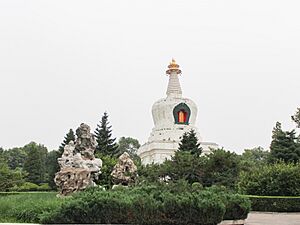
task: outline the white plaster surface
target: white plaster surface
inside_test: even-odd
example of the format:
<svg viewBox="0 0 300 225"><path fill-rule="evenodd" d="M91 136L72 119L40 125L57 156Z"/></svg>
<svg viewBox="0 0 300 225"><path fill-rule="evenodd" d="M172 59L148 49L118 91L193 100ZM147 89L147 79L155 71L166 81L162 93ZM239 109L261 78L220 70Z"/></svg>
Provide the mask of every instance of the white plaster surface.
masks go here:
<svg viewBox="0 0 300 225"><path fill-rule="evenodd" d="M193 101L187 98L182 97L181 87L179 81L178 76L175 72L170 74L168 86L167 91L167 97L159 100L154 103L152 107L152 114L154 125L154 127L146 143L139 148L138 153L142 161L142 164L163 163L166 159L170 159L177 149L179 145L180 139L184 133L189 131L192 129L195 131L203 149L203 153L206 154L210 153L211 149L209 148L216 148L219 146L215 143L203 142L202 138L196 126L195 125L198 111L197 106ZM173 113L174 108L181 103L185 103L190 109L190 115L189 124L175 124L175 121Z"/></svg>

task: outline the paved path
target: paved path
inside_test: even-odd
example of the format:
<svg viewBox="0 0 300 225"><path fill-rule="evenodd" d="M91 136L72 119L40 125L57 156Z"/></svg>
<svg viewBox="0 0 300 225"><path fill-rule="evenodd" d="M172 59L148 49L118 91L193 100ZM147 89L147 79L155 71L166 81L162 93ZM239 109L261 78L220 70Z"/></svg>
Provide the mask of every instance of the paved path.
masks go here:
<svg viewBox="0 0 300 225"><path fill-rule="evenodd" d="M265 213L253 212L248 215L248 219L246 221L246 225L300 225L300 213Z"/></svg>

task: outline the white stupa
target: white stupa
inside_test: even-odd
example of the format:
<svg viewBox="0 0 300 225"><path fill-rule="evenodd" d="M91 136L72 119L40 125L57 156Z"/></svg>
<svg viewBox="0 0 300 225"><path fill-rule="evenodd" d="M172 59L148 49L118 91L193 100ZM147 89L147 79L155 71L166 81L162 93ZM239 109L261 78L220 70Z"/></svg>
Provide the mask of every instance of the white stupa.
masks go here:
<svg viewBox="0 0 300 225"><path fill-rule="evenodd" d="M155 102L152 108L152 114L154 123L154 127L147 142L138 149L138 154L142 161L142 164L161 163L170 158L178 148L180 140L184 132L188 132L192 129L195 131L203 149L203 153L206 154L210 152L212 147L217 149L218 145L214 143L204 142L201 137L195 124L197 116L197 106L192 100L182 97L182 92L178 77L181 73L179 66L173 58L166 72L169 77L169 81L167 91L167 97L159 100Z"/></svg>

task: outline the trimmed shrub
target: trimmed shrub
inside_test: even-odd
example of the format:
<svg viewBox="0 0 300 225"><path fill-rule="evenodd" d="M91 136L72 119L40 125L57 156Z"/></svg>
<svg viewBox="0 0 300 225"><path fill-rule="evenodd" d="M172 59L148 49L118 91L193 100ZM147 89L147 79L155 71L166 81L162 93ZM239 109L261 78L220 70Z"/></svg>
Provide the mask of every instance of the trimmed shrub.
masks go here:
<svg viewBox="0 0 300 225"><path fill-rule="evenodd" d="M43 183L39 185L38 190L39 191L48 191L52 190L48 183Z"/></svg>
<svg viewBox="0 0 300 225"><path fill-rule="evenodd" d="M252 209L253 211L272 212L300 212L300 197L291 197L271 196L248 196L252 203Z"/></svg>
<svg viewBox="0 0 300 225"><path fill-rule="evenodd" d="M201 190L198 184L193 185L186 185L186 183L179 183L176 189L176 184L171 183L168 185L160 185L142 186L131 188L120 188L113 190L106 191L99 187L94 187L80 193L75 194L70 198L61 199L56 197L56 193L40 193L36 192L26 193L11 193L7 196L0 197L0 222L55 223L88 223L111 224L161 224L184 224L215 225L224 219L243 219L247 215L249 207L247 197L224 192L224 188L216 187L208 188Z"/></svg>
<svg viewBox="0 0 300 225"><path fill-rule="evenodd" d="M254 170L246 172L242 172L240 176L240 181L238 184L239 192L243 194L263 196L300 196L300 174L299 172L300 168L300 164L290 164L278 163L276 164L266 165L261 168Z"/></svg>
<svg viewBox="0 0 300 225"><path fill-rule="evenodd" d="M21 186L16 186L10 189L10 191L22 192L31 191L38 191L39 186L36 184L28 182L23 183Z"/></svg>
<svg viewBox="0 0 300 225"><path fill-rule="evenodd" d="M17 192L22 192L39 191L49 191L51 190L50 186L46 183L43 183L39 185L33 183L27 182L24 183L20 186L16 186L12 188L10 188L10 191Z"/></svg>
<svg viewBox="0 0 300 225"><path fill-rule="evenodd" d="M207 188L207 189L212 191L218 194L218 195L224 204L226 209L225 216L224 214L223 220L239 220L246 219L251 208L251 203L250 199L246 196L243 196L239 194L235 194L230 192L223 186L213 186L209 188Z"/></svg>
<svg viewBox="0 0 300 225"><path fill-rule="evenodd" d="M52 213L44 214L42 221L44 223L75 223L124 224L188 224L211 225L215 225L222 221L223 216L225 212L225 206L216 193L205 191L198 193L184 192L186 193L173 193L152 187L146 188L139 188L124 190L103 191L98 189L91 189L76 195Z"/></svg>
<svg viewBox="0 0 300 225"><path fill-rule="evenodd" d="M251 201L247 198L238 194L226 194L224 197L223 203L225 204L226 210L223 220L235 220L246 219L251 208Z"/></svg>

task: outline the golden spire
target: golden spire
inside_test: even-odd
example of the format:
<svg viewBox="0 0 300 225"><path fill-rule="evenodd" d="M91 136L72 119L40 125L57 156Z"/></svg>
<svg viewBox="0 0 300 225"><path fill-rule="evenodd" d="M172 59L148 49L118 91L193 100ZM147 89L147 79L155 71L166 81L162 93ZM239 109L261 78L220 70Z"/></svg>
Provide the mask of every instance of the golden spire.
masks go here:
<svg viewBox="0 0 300 225"><path fill-rule="evenodd" d="M179 66L176 62L174 58L172 58L172 60L169 65L168 67L169 69L165 72L169 75L172 73L181 74L181 69L180 71Z"/></svg>

